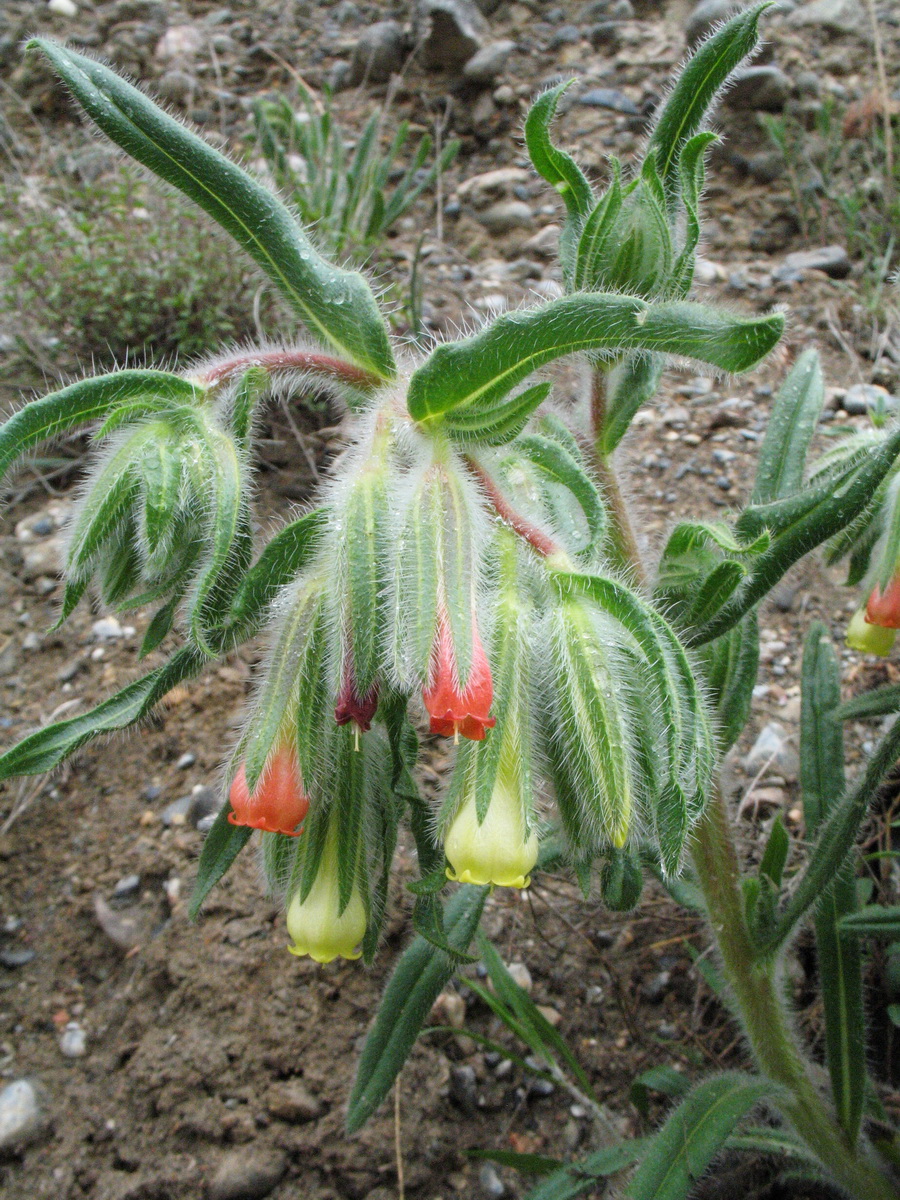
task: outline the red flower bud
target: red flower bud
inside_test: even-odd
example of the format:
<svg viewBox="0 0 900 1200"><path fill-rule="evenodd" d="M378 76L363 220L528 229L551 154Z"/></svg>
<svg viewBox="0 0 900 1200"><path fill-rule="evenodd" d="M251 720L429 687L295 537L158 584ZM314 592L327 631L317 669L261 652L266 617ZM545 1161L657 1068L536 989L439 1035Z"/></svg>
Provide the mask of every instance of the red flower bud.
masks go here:
<svg viewBox="0 0 900 1200"><path fill-rule="evenodd" d="M245 764L241 764L231 786L229 799L233 811L228 814L228 819L232 824L295 836L303 830L298 828L308 813L309 801L304 792L296 752L292 746L283 743L273 754L267 764L252 796L249 792L246 776Z"/></svg>
<svg viewBox="0 0 900 1200"><path fill-rule="evenodd" d="M889 629L900 629L900 572L896 572L891 579L883 595L877 583L870 596L866 609L865 618L868 623Z"/></svg>
<svg viewBox="0 0 900 1200"><path fill-rule="evenodd" d="M352 670L345 670L343 682L335 706L335 720L338 725L344 725L354 720L363 733L369 730L378 705L378 687L377 682L372 685L365 697L360 697Z"/></svg>
<svg viewBox="0 0 900 1200"><path fill-rule="evenodd" d="M454 648L448 619L444 613L439 618L437 635L433 652L431 682L423 692L423 699L430 718L430 732L448 736L461 736L477 741L484 740L486 729L494 727L496 720L488 716L493 698L491 671L473 617L473 635L471 667L465 689L460 691Z"/></svg>

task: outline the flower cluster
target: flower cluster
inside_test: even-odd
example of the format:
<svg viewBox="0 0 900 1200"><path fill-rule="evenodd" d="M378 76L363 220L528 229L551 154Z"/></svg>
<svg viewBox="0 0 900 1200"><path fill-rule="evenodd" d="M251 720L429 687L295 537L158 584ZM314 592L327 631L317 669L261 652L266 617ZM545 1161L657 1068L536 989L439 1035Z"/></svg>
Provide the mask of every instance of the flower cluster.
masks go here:
<svg viewBox="0 0 900 1200"><path fill-rule="evenodd" d="M439 855L447 878L465 883L523 888L537 863L541 830L557 823L577 860L619 853L628 842L657 845L664 871L677 869L686 830L696 815L712 764L712 740L702 700L670 688L680 647L663 619L608 570L603 507L595 491L578 497L546 475L547 445L574 459L581 451L552 419L542 426L544 439L469 453L445 434L416 426L393 397L373 404L356 419L355 440L325 498L328 519L307 567L276 601L273 639L248 722L232 761L229 821L264 831L263 859L271 888L285 897L292 953L324 962L371 953L377 943L402 800L397 791L397 767L416 725L453 743L456 763L439 809L415 823L422 860Z"/></svg>

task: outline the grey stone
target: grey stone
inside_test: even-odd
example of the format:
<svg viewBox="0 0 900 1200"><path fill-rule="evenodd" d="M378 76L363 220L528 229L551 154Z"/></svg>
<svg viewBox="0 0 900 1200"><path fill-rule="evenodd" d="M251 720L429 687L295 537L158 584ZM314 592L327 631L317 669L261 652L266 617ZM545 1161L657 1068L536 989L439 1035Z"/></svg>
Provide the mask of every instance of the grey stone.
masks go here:
<svg viewBox="0 0 900 1200"><path fill-rule="evenodd" d="M500 6L503 0L474 0L480 12L486 16L492 15Z"/></svg>
<svg viewBox="0 0 900 1200"><path fill-rule="evenodd" d="M267 1109L273 1117L291 1123L302 1123L316 1120L326 1111L326 1107L318 1096L313 1094L303 1082L295 1079L273 1087L267 1100Z"/></svg>
<svg viewBox="0 0 900 1200"><path fill-rule="evenodd" d="M783 110L791 94L792 86L789 78L779 67L772 65L749 66L735 76L732 86L725 96L725 103L732 108L769 112L779 112Z"/></svg>
<svg viewBox="0 0 900 1200"><path fill-rule="evenodd" d="M4 642L0 642L0 677L10 676L15 673L21 660L21 648L15 639L11 635Z"/></svg>
<svg viewBox="0 0 900 1200"><path fill-rule="evenodd" d="M190 794L188 807L186 811L186 820L197 829L201 822L211 816L215 817L222 806L222 799L217 789L202 785L196 785Z"/></svg>
<svg viewBox="0 0 900 1200"><path fill-rule="evenodd" d="M160 815L160 819L165 827L184 826L188 821L193 799L192 795L186 795L176 799L166 806Z"/></svg>
<svg viewBox="0 0 900 1200"><path fill-rule="evenodd" d="M208 1192L209 1200L262 1200L271 1193L284 1176L287 1166L284 1155L275 1150L249 1148L245 1146L231 1151L224 1156L209 1185Z"/></svg>
<svg viewBox="0 0 900 1200"><path fill-rule="evenodd" d="M165 24L167 17L167 6L164 0L119 0L112 8L111 19L112 23L139 22L145 22Z"/></svg>
<svg viewBox="0 0 900 1200"><path fill-rule="evenodd" d="M846 249L838 244L800 251L787 255L784 261L784 268L791 271L818 270L833 278L842 279L847 277L851 270L851 263Z"/></svg>
<svg viewBox="0 0 900 1200"><path fill-rule="evenodd" d="M593 0L582 10L581 20L585 22L612 20L626 20L634 17L634 9L631 0Z"/></svg>
<svg viewBox="0 0 900 1200"><path fill-rule="evenodd" d="M472 82L482 84L490 84L503 72L510 55L517 45L514 41L506 39L488 44L476 53L465 65L463 69L463 76Z"/></svg>
<svg viewBox="0 0 900 1200"><path fill-rule="evenodd" d="M0 1151L19 1149L36 1140L49 1129L49 1122L45 1107L43 1090L29 1079L19 1079L9 1084L0 1091Z"/></svg>
<svg viewBox="0 0 900 1200"><path fill-rule="evenodd" d="M581 31L577 25L566 24L557 29L552 36L549 42L549 49L552 50L558 49L562 46L575 44L580 41L582 36Z"/></svg>
<svg viewBox="0 0 900 1200"><path fill-rule="evenodd" d="M532 209L526 203L516 200L496 202L478 215L478 220L492 235L497 236L507 233L517 228L529 227L533 219Z"/></svg>
<svg viewBox="0 0 900 1200"><path fill-rule="evenodd" d="M35 959L36 953L33 949L26 947L7 947L0 950L0 964L10 969L15 969L26 965Z"/></svg>
<svg viewBox="0 0 900 1200"><path fill-rule="evenodd" d="M162 98L177 103L185 103L197 89L197 81L190 73L177 69L172 69L162 73L154 88Z"/></svg>
<svg viewBox="0 0 900 1200"><path fill-rule="evenodd" d="M487 21L476 5L469 0L417 0L414 21L414 38L419 51L419 60L426 69L458 70L487 43L489 32Z"/></svg>
<svg viewBox="0 0 900 1200"><path fill-rule="evenodd" d="M689 16L686 27L686 35L689 46L693 47L700 41L719 23L727 19L743 7L743 0L701 0Z"/></svg>
<svg viewBox="0 0 900 1200"><path fill-rule="evenodd" d="M760 182L769 183L781 178L784 173L785 167L784 157L780 150L775 149L761 151L741 160L740 164L747 172L750 177Z"/></svg>
<svg viewBox="0 0 900 1200"><path fill-rule="evenodd" d="M762 729L750 751L745 758L743 764L745 771L749 774L755 774L768 764L779 771L787 781L797 780L799 768L799 759L797 753L789 743L785 729L776 722L769 722Z"/></svg>
<svg viewBox="0 0 900 1200"><path fill-rule="evenodd" d="M896 412L900 406L900 398L891 394L885 389L876 385L868 384L855 384L849 388L843 398L841 405L848 414L855 415L863 415L873 411L881 410L892 413Z"/></svg>
<svg viewBox="0 0 900 1200"><path fill-rule="evenodd" d="M113 890L113 899L122 899L134 896L139 891L141 884L141 877L136 874L129 874L118 881Z"/></svg>
<svg viewBox="0 0 900 1200"><path fill-rule="evenodd" d="M472 1114L477 1111L477 1099L476 1075L473 1067L466 1064L452 1069L450 1079L450 1094L452 1098L465 1112Z"/></svg>
<svg viewBox="0 0 900 1200"><path fill-rule="evenodd" d="M121 950L129 951L142 943L146 935L146 924L144 916L136 909L121 911L114 910L100 894L94 896L94 912L97 923L112 943Z"/></svg>
<svg viewBox="0 0 900 1200"><path fill-rule="evenodd" d="M378 21L363 31L354 48L351 60L348 82L351 87L365 81L376 83L386 83L394 73L398 73L402 68L407 48L405 34L400 24L392 20Z"/></svg>
<svg viewBox="0 0 900 1200"><path fill-rule="evenodd" d="M658 1003L662 1000L668 989L671 981L671 971L665 970L657 973L645 982L641 989L643 996L651 1003Z"/></svg>
<svg viewBox="0 0 900 1200"><path fill-rule="evenodd" d="M87 1053L86 1034L82 1027L76 1021L69 1021L59 1039L60 1049L64 1056L71 1058L83 1057Z"/></svg>
<svg viewBox="0 0 900 1200"><path fill-rule="evenodd" d="M617 49L621 40L619 30L619 24L613 21L602 21L588 28L586 37L595 49L603 47L613 51Z"/></svg>
<svg viewBox="0 0 900 1200"><path fill-rule="evenodd" d="M871 36L865 5L859 0L813 0L813 2L802 5L793 12L788 18L789 23L798 26L818 26L830 32L859 35L868 40Z"/></svg>
<svg viewBox="0 0 900 1200"><path fill-rule="evenodd" d="M612 88L593 88L581 95L578 99L578 103L585 106L603 108L629 115L639 115L640 110L634 102L622 92Z"/></svg>
<svg viewBox="0 0 900 1200"><path fill-rule="evenodd" d="M177 761L176 766L178 770L187 770L195 764L196 760L196 755L192 752L188 751L181 755Z"/></svg>
<svg viewBox="0 0 900 1200"><path fill-rule="evenodd" d="M483 1163L479 1170L479 1184L483 1195L491 1200L498 1200L506 1194L505 1186L494 1166L489 1163Z"/></svg>

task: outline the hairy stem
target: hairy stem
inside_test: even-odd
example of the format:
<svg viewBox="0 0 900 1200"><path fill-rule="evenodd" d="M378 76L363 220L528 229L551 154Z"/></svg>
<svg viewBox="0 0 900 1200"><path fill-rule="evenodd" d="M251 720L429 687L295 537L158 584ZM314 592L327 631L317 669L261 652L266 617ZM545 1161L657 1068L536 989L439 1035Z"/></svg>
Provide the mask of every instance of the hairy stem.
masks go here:
<svg viewBox="0 0 900 1200"><path fill-rule="evenodd" d="M603 368L597 368L592 376L591 411L594 467L610 516L610 537L617 564L625 569L637 584L642 585L647 582L647 575L634 534L627 508L610 456L605 455L601 449L601 434L605 420L607 403L607 377Z"/></svg>
<svg viewBox="0 0 900 1200"><path fill-rule="evenodd" d="M876 1165L850 1145L832 1110L814 1085L811 1066L793 1035L788 1008L780 986L777 959L761 960L745 919L740 866L724 799L717 787L694 831L691 851L713 933L736 1010L760 1069L779 1087L778 1106L804 1141L841 1186L856 1200L897 1200L898 1192ZM616 544L639 579L647 577L611 464L595 450L597 470L606 491ZM599 441L605 409L601 371L596 372L592 401L595 447Z"/></svg>
<svg viewBox="0 0 900 1200"><path fill-rule="evenodd" d="M296 371L325 376L355 388L365 390L378 386L382 381L369 372L342 359L319 353L303 351L280 350L241 354L214 365L201 373L200 381L210 387L227 382L251 368L258 367L274 374Z"/></svg>

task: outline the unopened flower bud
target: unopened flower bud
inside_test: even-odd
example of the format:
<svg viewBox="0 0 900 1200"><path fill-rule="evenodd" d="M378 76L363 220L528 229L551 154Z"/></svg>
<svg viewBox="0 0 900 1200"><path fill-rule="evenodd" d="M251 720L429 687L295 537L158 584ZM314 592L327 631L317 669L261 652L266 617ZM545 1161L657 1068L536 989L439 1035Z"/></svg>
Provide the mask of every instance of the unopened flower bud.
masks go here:
<svg viewBox="0 0 900 1200"><path fill-rule="evenodd" d="M340 691L335 704L335 720L338 725L345 725L352 721L356 723L360 731L366 732L370 729L378 704L378 684L373 683L366 695L361 697L358 692L356 680L352 670L349 666L345 670Z"/></svg>
<svg viewBox="0 0 900 1200"><path fill-rule="evenodd" d="M296 752L293 746L285 743L276 749L267 763L252 796L247 783L245 764L241 764L231 786L229 798L232 810L228 815L228 820L235 825L245 826L270 832L297 836L302 830L302 822L308 813L309 801L304 792Z"/></svg>
<svg viewBox="0 0 900 1200"><path fill-rule="evenodd" d="M845 639L848 647L859 652L884 656L888 655L893 647L896 637L896 628L868 622L865 608L860 608L854 614L849 624Z"/></svg>
<svg viewBox="0 0 900 1200"><path fill-rule="evenodd" d="M333 832L328 838L312 887L303 901L296 892L289 905L287 915L287 930L294 943L287 948L295 956L308 956L317 962L326 964L338 957L349 959L360 958L360 945L367 929L366 906L358 885L354 884L348 903L341 910L336 843Z"/></svg>

